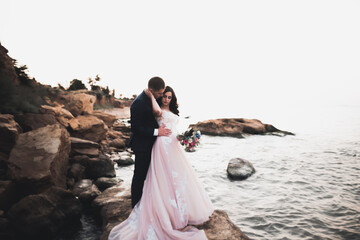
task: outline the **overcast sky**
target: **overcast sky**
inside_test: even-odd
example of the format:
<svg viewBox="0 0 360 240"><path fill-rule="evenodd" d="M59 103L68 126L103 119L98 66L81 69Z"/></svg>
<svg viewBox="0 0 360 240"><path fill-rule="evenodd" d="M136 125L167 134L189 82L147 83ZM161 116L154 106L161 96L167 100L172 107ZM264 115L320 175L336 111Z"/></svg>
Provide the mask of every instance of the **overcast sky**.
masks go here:
<svg viewBox="0 0 360 240"><path fill-rule="evenodd" d="M9 51L9 55L28 67L30 75L42 83L55 86L59 83L66 87L73 78L81 79L86 83L88 78L99 74L102 79L101 85L116 89L116 97L121 93L128 96L139 93L146 87L148 79L155 75L163 77L167 84L174 88L183 106L201 105L204 110L215 111L228 105L279 106L318 104L360 105L360 1L303 0L299 1L238 1L195 1L108 1L79 1L48 1L8 0L1 3L2 9L0 17L0 41Z"/></svg>

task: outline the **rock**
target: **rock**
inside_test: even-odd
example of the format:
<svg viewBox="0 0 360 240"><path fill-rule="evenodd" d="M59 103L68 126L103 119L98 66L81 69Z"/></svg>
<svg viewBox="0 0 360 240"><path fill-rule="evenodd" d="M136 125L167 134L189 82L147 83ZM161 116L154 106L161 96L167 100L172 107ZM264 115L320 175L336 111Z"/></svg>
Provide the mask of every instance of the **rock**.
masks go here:
<svg viewBox="0 0 360 240"><path fill-rule="evenodd" d="M91 157L99 157L99 149L97 148L84 148L78 149L74 148L76 149L72 149L72 155L85 155Z"/></svg>
<svg viewBox="0 0 360 240"><path fill-rule="evenodd" d="M239 180L243 180L251 176L255 171L255 170L253 166L249 161L239 158L233 158L235 159L231 159L228 165L227 170L228 176L232 179Z"/></svg>
<svg viewBox="0 0 360 240"><path fill-rule="evenodd" d="M94 185L90 179L83 179L76 183L73 189L73 192L75 196L78 196L80 201L85 205L90 205L93 200L94 199L101 194L101 193L97 187L98 186Z"/></svg>
<svg viewBox="0 0 360 240"><path fill-rule="evenodd" d="M75 156L71 159L73 163L78 163L82 165L86 168L85 174L88 178L92 179L96 179L102 177L115 177L116 175L113 163L108 157L100 153L99 158L89 158L89 157L85 155L81 155Z"/></svg>
<svg viewBox="0 0 360 240"><path fill-rule="evenodd" d="M45 114L50 114L54 115L57 121L63 126L67 128L68 126L69 128L69 121L74 121L74 116L67 110L59 106L54 107L46 105L41 105L41 107L39 110L40 113Z"/></svg>
<svg viewBox="0 0 360 240"><path fill-rule="evenodd" d="M71 143L71 147L74 148L78 149L91 148L100 148L99 144L95 142L83 139L72 137L70 137Z"/></svg>
<svg viewBox="0 0 360 240"><path fill-rule="evenodd" d="M8 171L9 179L19 183L27 194L34 193L38 193L52 186L66 187L66 174L70 148L70 140L68 132L63 128L58 125L49 125L49 126L37 129L26 133L20 134L18 140L11 152L8 161Z"/></svg>
<svg viewBox="0 0 360 240"><path fill-rule="evenodd" d="M11 224L16 230L16 232L24 238L29 239L49 239L57 234L65 225L69 225L79 221L81 214L81 206L79 202L70 191L55 187L53 187L44 193L36 195L30 195L22 199L11 207L7 214L9 220Z"/></svg>
<svg viewBox="0 0 360 240"><path fill-rule="evenodd" d="M113 128L116 131L122 132L123 134L126 133L130 133L131 131L131 130L130 126L128 126L123 123L119 121L118 121L114 123Z"/></svg>
<svg viewBox="0 0 360 240"><path fill-rule="evenodd" d="M49 125L57 124L58 122L53 114L41 114L28 113L24 114L21 114L15 115L15 119L20 125L23 130L23 132L26 132L34 130Z"/></svg>
<svg viewBox="0 0 360 240"><path fill-rule="evenodd" d="M123 102L119 100L115 100L114 103L114 107L117 108L124 108L125 106Z"/></svg>
<svg viewBox="0 0 360 240"><path fill-rule="evenodd" d="M61 96L61 101L65 106L65 108L69 110L75 117L80 115L83 114L91 114L93 111L93 106L96 101L96 97L95 96L84 93L78 93L75 91L71 92L68 92L65 94Z"/></svg>
<svg viewBox="0 0 360 240"><path fill-rule="evenodd" d="M16 190L14 184L10 181L0 181L0 209L4 210L8 210L8 207L9 209L14 201L15 201L16 197Z"/></svg>
<svg viewBox="0 0 360 240"><path fill-rule="evenodd" d="M86 206L90 206L92 202L95 198L101 194L101 193L97 187L96 185L91 185L91 188L83 192L79 195L79 200Z"/></svg>
<svg viewBox="0 0 360 240"><path fill-rule="evenodd" d="M19 124L15 121L13 116L9 114L0 114L0 152L4 153L9 154L14 145L18 138L20 133L22 133L22 130Z"/></svg>
<svg viewBox="0 0 360 240"><path fill-rule="evenodd" d="M73 181L78 181L84 178L86 169L83 165L76 163L74 164L72 164L70 168L68 173L68 177L72 178L75 180Z"/></svg>
<svg viewBox="0 0 360 240"><path fill-rule="evenodd" d="M118 184L119 182L120 181L115 178L111 178L101 177L102 178L98 178L95 182L96 187L97 186L100 191L104 191L106 189L114 186Z"/></svg>
<svg viewBox="0 0 360 240"><path fill-rule="evenodd" d="M106 190L93 201L94 205L101 209L101 213L103 220L103 227L104 225L103 233L100 238L100 240L107 240L109 234L112 228L119 224L126 219L129 215L131 211L131 196L129 191L126 191L119 185L115 186ZM209 240L227 239L246 240L250 239L229 219L227 214L223 211L215 210L209 220L201 225L195 226L198 228L204 230Z"/></svg>
<svg viewBox="0 0 360 240"><path fill-rule="evenodd" d="M117 154L112 154L110 158L112 158L110 159L114 161L120 166L125 166L134 164L136 162L131 158L131 154L126 154L128 155L122 154L123 155Z"/></svg>
<svg viewBox="0 0 360 240"><path fill-rule="evenodd" d="M243 138L243 134L261 134L284 135L282 136L289 135L294 135L293 133L282 131L269 124L264 124L260 121L256 119L234 118L232 119L219 119L203 121L196 124L190 125L190 127L200 130L202 134L208 135L221 136L227 136Z"/></svg>
<svg viewBox="0 0 360 240"><path fill-rule="evenodd" d="M92 115L104 121L105 123L108 127L112 127L114 123L117 119L118 118L114 115L100 111L93 111Z"/></svg>
<svg viewBox="0 0 360 240"><path fill-rule="evenodd" d="M117 148L119 149L122 149L126 148L126 140L118 138L111 140L109 144L111 148L112 147Z"/></svg>
<svg viewBox="0 0 360 240"><path fill-rule="evenodd" d="M211 240L223 239L230 240L249 240L249 239L230 219L225 211L219 210L215 210L208 221L200 225L196 226L199 229L203 229L205 232L208 239Z"/></svg>
<svg viewBox="0 0 360 240"><path fill-rule="evenodd" d="M76 183L72 191L75 196L79 196L82 192L89 190L93 184L91 179L83 179L77 182Z"/></svg>
<svg viewBox="0 0 360 240"><path fill-rule="evenodd" d="M78 120L79 124L78 128L70 132L71 136L96 142L100 142L101 140L106 139L106 134L108 130L108 128L103 121L94 116L88 115L84 116L78 116L76 119Z"/></svg>
<svg viewBox="0 0 360 240"><path fill-rule="evenodd" d="M101 214L103 219L103 224L106 225L109 221L109 219L113 219L114 217L122 221L125 220L131 211L131 197L130 192L125 190L121 183L107 189L101 193L98 197L94 199L92 204L94 208L98 210ZM115 207L113 208L109 206ZM114 221L117 222L119 221Z"/></svg>

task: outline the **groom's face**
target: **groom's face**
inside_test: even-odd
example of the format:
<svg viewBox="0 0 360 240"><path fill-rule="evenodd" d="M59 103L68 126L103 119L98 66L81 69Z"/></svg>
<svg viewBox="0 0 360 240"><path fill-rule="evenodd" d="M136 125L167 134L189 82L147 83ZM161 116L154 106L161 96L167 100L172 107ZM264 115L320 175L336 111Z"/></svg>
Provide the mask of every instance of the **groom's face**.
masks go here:
<svg viewBox="0 0 360 240"><path fill-rule="evenodd" d="M164 89L156 90L150 89L150 90L156 99L157 99L163 96Z"/></svg>

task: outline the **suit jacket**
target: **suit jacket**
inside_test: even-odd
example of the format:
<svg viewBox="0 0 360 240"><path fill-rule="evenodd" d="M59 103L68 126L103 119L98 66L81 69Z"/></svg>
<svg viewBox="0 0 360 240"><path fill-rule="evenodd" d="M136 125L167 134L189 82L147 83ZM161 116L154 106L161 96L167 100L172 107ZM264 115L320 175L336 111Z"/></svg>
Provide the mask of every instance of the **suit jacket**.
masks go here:
<svg viewBox="0 0 360 240"><path fill-rule="evenodd" d="M156 139L156 136L154 136L154 129L159 127L157 122L153 114L153 110L151 100L143 91L133 102L130 109L131 113L131 138L130 143L131 147L134 152L139 151L151 151L153 145Z"/></svg>

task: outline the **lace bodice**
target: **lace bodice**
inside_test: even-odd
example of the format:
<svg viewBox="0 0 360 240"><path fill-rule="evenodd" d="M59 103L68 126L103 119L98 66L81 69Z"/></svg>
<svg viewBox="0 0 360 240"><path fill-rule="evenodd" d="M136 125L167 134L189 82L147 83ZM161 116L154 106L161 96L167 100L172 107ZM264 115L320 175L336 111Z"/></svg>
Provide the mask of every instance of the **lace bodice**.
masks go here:
<svg viewBox="0 0 360 240"><path fill-rule="evenodd" d="M159 125L160 126L164 124L165 124L167 128L171 129L172 133L172 135L177 135L178 133L177 127L179 120L179 116L171 112L164 110L162 112L162 116L157 118L156 119Z"/></svg>

